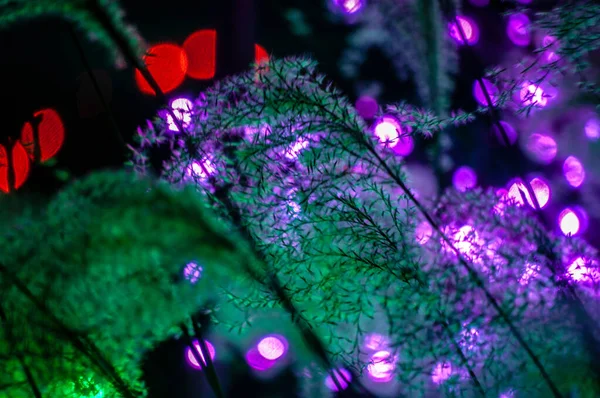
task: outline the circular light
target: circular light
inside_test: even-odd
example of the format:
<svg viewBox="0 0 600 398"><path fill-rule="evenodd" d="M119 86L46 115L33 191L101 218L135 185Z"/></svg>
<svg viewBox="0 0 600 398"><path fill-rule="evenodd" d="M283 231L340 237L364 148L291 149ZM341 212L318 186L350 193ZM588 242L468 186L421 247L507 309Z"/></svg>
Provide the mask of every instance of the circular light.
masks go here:
<svg viewBox="0 0 600 398"><path fill-rule="evenodd" d="M342 390L345 390L348 386L352 379L351 373L347 370L343 368L333 370L333 372L339 385ZM335 391L339 391L338 387L332 378L331 374L325 378L325 384L330 390Z"/></svg>
<svg viewBox="0 0 600 398"><path fill-rule="evenodd" d="M571 235L576 235L580 231L581 225L581 221L576 212L569 208L565 208L559 215L558 220L560 229L563 234L568 236Z"/></svg>
<svg viewBox="0 0 600 398"><path fill-rule="evenodd" d="M393 372L396 366L395 363L395 359L392 354L388 351L383 350L377 352L371 356L371 363L367 366L367 370L372 380L376 382L386 382L390 381L393 377Z"/></svg>
<svg viewBox="0 0 600 398"><path fill-rule="evenodd" d="M528 106L531 105L538 107L544 107L547 105L549 97L540 86L529 83L524 83L520 92L520 99L524 105Z"/></svg>
<svg viewBox="0 0 600 398"><path fill-rule="evenodd" d="M191 113L193 108L193 104L189 99L183 98L179 98L172 101L170 106L178 120L181 121L182 125L184 128L188 127L191 121ZM170 131L177 132L178 128L170 114L167 114L167 121L168 127Z"/></svg>
<svg viewBox="0 0 600 398"><path fill-rule="evenodd" d="M367 119L372 119L376 114L378 110L378 105L377 101L373 98L369 96L360 96L356 102L355 107L358 113L362 118Z"/></svg>
<svg viewBox="0 0 600 398"><path fill-rule="evenodd" d="M506 138L509 140L508 145L514 145L517 140L517 133L513 126L507 122L503 121L499 122L503 129L506 134ZM505 139L502 133L498 127L494 125L493 129L496 136L501 145L506 146L507 144Z"/></svg>
<svg viewBox="0 0 600 398"><path fill-rule="evenodd" d="M547 164L551 163L556 156L558 150L556 141L551 137L544 134L535 133L531 134L526 145L528 151L538 163Z"/></svg>
<svg viewBox="0 0 600 398"><path fill-rule="evenodd" d="M374 133L382 144L387 147L392 149L395 154L402 156L408 156L414 150L414 142L412 137L406 133L396 118L389 116L384 116L375 123L374 128Z"/></svg>
<svg viewBox="0 0 600 398"><path fill-rule="evenodd" d="M530 207L535 208L535 206L527 188L521 180L517 180L511 184L508 190L507 197L513 200L517 205L521 206L526 202ZM549 203L550 195L550 187L543 179L535 177L531 180L530 184L540 208L544 208ZM524 196L525 202L523 199Z"/></svg>
<svg viewBox="0 0 600 398"><path fill-rule="evenodd" d="M343 13L351 15L356 13L363 8L364 4L364 0L333 0L335 6L337 6Z"/></svg>
<svg viewBox="0 0 600 398"><path fill-rule="evenodd" d="M477 176L474 170L467 166L462 166L456 170L454 174L452 179L454 187L460 192L464 192L473 188L477 185Z"/></svg>
<svg viewBox="0 0 600 398"><path fill-rule="evenodd" d="M187 74L190 78L204 80L211 79L215 76L216 64L216 45L217 35L216 30L203 29L190 34L183 43L183 48L187 55L189 63Z"/></svg>
<svg viewBox="0 0 600 398"><path fill-rule="evenodd" d="M572 279L579 282L587 282L589 281L596 282L600 281L600 272L597 267L589 267L586 265L590 262L588 260L582 257L578 257L567 267L567 272Z"/></svg>
<svg viewBox="0 0 600 398"><path fill-rule="evenodd" d="M204 159L200 161L194 161L191 166L187 168L186 172L188 176L195 177L202 179L206 179L217 170L209 159Z"/></svg>
<svg viewBox="0 0 600 398"><path fill-rule="evenodd" d="M477 43L479 39L479 30L476 23L470 18L463 16L457 16L456 18L460 24L461 27L468 44L473 45ZM449 23L449 35L460 45L464 44L459 28L455 21Z"/></svg>
<svg viewBox="0 0 600 398"><path fill-rule="evenodd" d="M185 51L179 46L172 44L158 44L148 49L147 54L143 56L143 60L146 65L149 72L156 81L161 90L165 93L169 92L177 88L184 81L188 66L188 59ZM156 94L150 85L142 75L140 71L136 69L135 76L136 82L139 88L143 93L154 95Z"/></svg>
<svg viewBox="0 0 600 398"><path fill-rule="evenodd" d="M253 347L247 352L246 356L246 360L249 365L254 369L258 371L263 371L267 370L271 368L275 365L276 361L272 360L269 360L265 358L259 353L257 348Z"/></svg>
<svg viewBox="0 0 600 398"><path fill-rule="evenodd" d="M435 384L441 384L451 377L452 373L452 364L447 362L436 363L431 376L432 380Z"/></svg>
<svg viewBox="0 0 600 398"><path fill-rule="evenodd" d="M197 361L190 347L186 347L186 357L188 364L192 367L196 369L203 369ZM197 354L203 362L203 366L206 366L206 361L201 351L200 344L196 339L193 343L194 348L195 347ZM213 345L209 341L205 341L212 362L213 361L216 353Z"/></svg>
<svg viewBox="0 0 600 398"><path fill-rule="evenodd" d="M599 139L600 137L600 120L596 118L590 118L586 123L584 128L585 134L587 138L594 141Z"/></svg>
<svg viewBox="0 0 600 398"><path fill-rule="evenodd" d="M489 95L492 105L497 105L498 101L499 91L497 87L493 83L487 79L484 78L482 79L485 89ZM489 106L484 92L479 80L475 80L473 87L473 93L474 97L479 104L485 107Z"/></svg>
<svg viewBox="0 0 600 398"><path fill-rule="evenodd" d="M258 352L266 359L271 360L275 360L280 358L284 355L285 351L285 344L280 338L273 336L263 338L258 344L257 347Z"/></svg>
<svg viewBox="0 0 600 398"><path fill-rule="evenodd" d="M203 268L196 263L194 262L190 262L185 266L184 271L184 278L190 282L191 284L195 284L201 277L202 272Z"/></svg>
<svg viewBox="0 0 600 398"><path fill-rule="evenodd" d="M509 38L515 45L520 46L526 46L530 44L531 40L531 35L529 29L531 23L530 19L524 13L512 14L508 19L507 30L507 34Z"/></svg>
<svg viewBox="0 0 600 398"><path fill-rule="evenodd" d="M563 172L565 177L567 181L571 186L576 188L581 186L585 178L585 171L583 166L581 162L577 158L573 156L569 156L563 163Z"/></svg>

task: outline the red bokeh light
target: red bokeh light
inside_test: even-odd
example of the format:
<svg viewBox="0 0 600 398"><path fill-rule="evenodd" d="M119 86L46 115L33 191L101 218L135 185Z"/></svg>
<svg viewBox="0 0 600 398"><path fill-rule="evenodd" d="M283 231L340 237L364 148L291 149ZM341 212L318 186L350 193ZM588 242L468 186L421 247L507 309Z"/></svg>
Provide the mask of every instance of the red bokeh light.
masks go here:
<svg viewBox="0 0 600 398"><path fill-rule="evenodd" d="M267 52L263 47L258 44L255 44L255 63L258 64L267 63L269 60L269 56Z"/></svg>
<svg viewBox="0 0 600 398"><path fill-rule="evenodd" d="M14 189L21 187L26 180L29 174L30 168L28 153L20 142L18 140L11 149L10 157L4 145L0 145L0 188L3 192L8 193L13 190L10 183L9 172L12 171L14 178Z"/></svg>
<svg viewBox="0 0 600 398"><path fill-rule="evenodd" d="M188 36L182 45L187 55L188 63L187 75L194 79L211 79L215 76L216 66L216 46L217 34L215 30L203 29L195 32Z"/></svg>
<svg viewBox="0 0 600 398"><path fill-rule="evenodd" d="M60 149L64 141L65 135L64 125L58 113L52 109L44 109L34 113L34 117L42 117L41 121L37 127L37 138L34 133L34 129L30 123L26 122L23 127L21 133L21 142L32 161L39 161L44 162L52 158ZM36 146L39 146L39 159L35 159Z"/></svg>
<svg viewBox="0 0 600 398"><path fill-rule="evenodd" d="M174 44L163 43L151 47L144 56L143 60L147 66L149 72L154 78L163 92L166 93L175 89L184 81L186 73L188 69L188 58L185 51L180 47ZM135 73L136 82L140 90L145 94L155 95L154 91L138 69Z"/></svg>

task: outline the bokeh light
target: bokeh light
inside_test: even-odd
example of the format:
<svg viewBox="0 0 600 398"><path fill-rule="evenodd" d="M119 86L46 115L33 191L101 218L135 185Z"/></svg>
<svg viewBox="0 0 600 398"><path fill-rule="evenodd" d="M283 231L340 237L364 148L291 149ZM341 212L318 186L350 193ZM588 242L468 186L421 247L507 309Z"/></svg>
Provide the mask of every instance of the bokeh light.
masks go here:
<svg viewBox="0 0 600 398"><path fill-rule="evenodd" d="M509 16L507 24L507 35L514 44L518 46L528 46L531 42L531 33L529 29L531 22L529 18L525 14L521 13L517 13Z"/></svg>
<svg viewBox="0 0 600 398"><path fill-rule="evenodd" d="M508 145L514 145L516 142L518 137L516 131L512 125L505 121L501 121L499 122L503 129L506 134L506 138L509 140ZM493 130L497 138L501 145L506 146L507 144L502 133L498 127L494 125Z"/></svg>
<svg viewBox="0 0 600 398"><path fill-rule="evenodd" d="M545 107L548 103L550 96L538 85L530 83L523 83L519 96L522 103L526 106L532 105L538 107Z"/></svg>
<svg viewBox="0 0 600 398"><path fill-rule="evenodd" d="M376 382L383 383L390 381L393 377L393 373L396 367L396 359L394 355L390 352L386 350L382 350L375 353L371 356L371 361L367 367L368 374L371 379Z"/></svg>
<svg viewBox="0 0 600 398"><path fill-rule="evenodd" d="M565 160L563 164L563 172L566 179L570 186L577 188L581 186L585 178L585 170L581 162L577 158L573 156L568 156Z"/></svg>
<svg viewBox="0 0 600 398"><path fill-rule="evenodd" d="M352 15L356 13L362 9L364 5L364 0L332 0L334 5L341 11L346 14Z"/></svg>
<svg viewBox="0 0 600 398"><path fill-rule="evenodd" d="M250 367L257 371L265 371L272 368L276 364L277 360L269 360L263 357L258 351L257 347L252 347L246 354L246 360Z"/></svg>
<svg viewBox="0 0 600 398"><path fill-rule="evenodd" d="M366 349L375 351L379 351L386 347L389 343L389 339L382 335L377 333L372 333L365 336L364 345Z"/></svg>
<svg viewBox="0 0 600 398"><path fill-rule="evenodd" d="M582 225L582 221L578 215L577 212L570 208L566 208L561 211L558 217L558 221L561 232L565 235L575 235L579 233L581 229Z"/></svg>
<svg viewBox="0 0 600 398"><path fill-rule="evenodd" d="M431 237L433 233L433 229L429 222L427 221L421 221L423 222L419 223L415 229L415 235L416 239L419 244L423 245L427 243Z"/></svg>
<svg viewBox="0 0 600 398"><path fill-rule="evenodd" d="M477 186L477 176L474 170L467 166L460 166L455 172L452 179L453 185L459 192L464 192L473 188Z"/></svg>
<svg viewBox="0 0 600 398"><path fill-rule="evenodd" d="M271 335L263 338L259 342L257 346L258 353L265 358L272 361L281 358L285 354L286 350L286 343L284 339L280 336Z"/></svg>
<svg viewBox="0 0 600 398"><path fill-rule="evenodd" d="M385 146L392 149L394 153L400 156L408 156L414 150L414 140L402 127L398 120L391 116L383 116L374 124L373 131L381 143Z"/></svg>
<svg viewBox="0 0 600 398"><path fill-rule="evenodd" d="M507 196L508 198L513 200L518 206L524 205L523 195L530 207L535 208L535 205L525 184L521 180L517 179L509 185ZM547 182L540 178L537 177L530 180L530 185L540 208L543 209L549 202L551 195L551 191Z"/></svg>
<svg viewBox="0 0 600 398"><path fill-rule="evenodd" d="M481 105L488 108L488 102L485 95L482 87L479 80L475 80L473 87L473 94L476 101ZM498 104L499 89L491 82L487 79L483 78L482 81L485 88L490 97L493 106Z"/></svg>
<svg viewBox="0 0 600 398"><path fill-rule="evenodd" d="M544 53L543 60L547 63L557 62L560 58L558 54L559 46L559 41L554 36L548 35L544 35L541 41L541 47L545 48Z"/></svg>
<svg viewBox="0 0 600 398"><path fill-rule="evenodd" d="M196 160L187 168L186 172L188 176L195 178L206 179L216 171L214 164L210 160L206 159L199 160L201 161Z"/></svg>
<svg viewBox="0 0 600 398"><path fill-rule="evenodd" d="M537 133L532 133L529 137L526 144L526 148L528 152L536 162L543 164L548 164L552 162L556 156L558 149L556 141L549 135Z"/></svg>
<svg viewBox="0 0 600 398"><path fill-rule="evenodd" d="M143 58L149 72L156 81L163 93L167 93L177 88L184 81L188 68L188 59L184 49L174 44L165 43L156 45L149 48ZM154 91L138 69L135 73L135 79L139 89L146 94L155 95Z"/></svg>
<svg viewBox="0 0 600 398"><path fill-rule="evenodd" d="M460 24L462 28L465 37L469 45L473 45L477 43L479 39L479 29L476 23L471 18L464 16L457 16L456 18ZM461 34L455 21L453 21L448 24L449 31L449 35L459 44L464 44Z"/></svg>
<svg viewBox="0 0 600 398"><path fill-rule="evenodd" d="M453 367L451 363L447 362L440 362L435 365L431 375L431 378L434 384L441 384L451 377L453 371Z"/></svg>
<svg viewBox="0 0 600 398"><path fill-rule="evenodd" d="M520 279L519 282L522 285L526 285L530 282L532 278L534 278L538 275L541 268L540 265L528 262L526 262L525 266L525 270Z"/></svg>
<svg viewBox="0 0 600 398"><path fill-rule="evenodd" d="M29 176L30 168L30 160L27 151L20 141L16 141L11 149L11 157L8 156L7 149L2 145L0 145L0 159L10 159L11 164L9 164L5 161L0 163L0 188L3 192L8 193L15 189L19 189L25 182ZM13 182L14 186L10 186L9 175L10 170L9 166L12 170L14 179Z"/></svg>
<svg viewBox="0 0 600 398"><path fill-rule="evenodd" d="M600 279L600 273L597 267L597 265L586 259L582 257L578 257L573 261L571 262L567 268L567 272L570 277L574 280L578 282L593 282L597 283ZM588 265L593 265L589 268Z"/></svg>
<svg viewBox="0 0 600 398"><path fill-rule="evenodd" d="M292 160L297 158L300 153L309 145L309 141L305 140L307 139L300 138L299 139L287 148L284 153L287 158Z"/></svg>
<svg viewBox="0 0 600 398"><path fill-rule="evenodd" d="M367 119L372 119L376 114L378 110L378 103L374 98L369 96L364 95L359 97L356 102L355 107L358 113L362 118Z"/></svg>
<svg viewBox="0 0 600 398"><path fill-rule="evenodd" d="M198 355L203 362L202 366L198 363L191 348L189 347L186 348L186 354L185 356L188 363L192 368L197 369L202 369L203 366L206 366L206 361L201 351L200 344L198 340L194 340L193 343ZM206 340L205 342L210 356L211 361L215 361L214 360L216 353L214 346L210 342Z"/></svg>
<svg viewBox="0 0 600 398"><path fill-rule="evenodd" d="M200 279L202 275L203 267L194 262L189 262L191 263L186 264L183 271L184 277L187 280L192 284L194 284Z"/></svg>
<svg viewBox="0 0 600 398"><path fill-rule="evenodd" d="M31 160L44 162L49 160L56 155L62 146L65 138L65 130L64 125L60 116L54 109L43 109L32 114L34 118L41 118L37 127L37 142L35 139L34 128L30 122L26 122L23 127L21 133L21 143L28 153ZM35 159L35 151L39 150L39 159Z"/></svg>
<svg viewBox="0 0 600 398"><path fill-rule="evenodd" d="M341 389L344 390L347 388L352 379L351 373L347 370L343 368L338 369L332 370L336 377L337 382L338 382ZM332 378L330 373L325 380L325 386L332 391L339 391L338 387Z"/></svg>
<svg viewBox="0 0 600 398"><path fill-rule="evenodd" d="M217 35L216 30L208 29L203 29L190 34L183 43L183 48L187 54L188 62L187 75L192 78L202 80L211 79L215 76L216 66L216 47Z"/></svg>
<svg viewBox="0 0 600 398"><path fill-rule="evenodd" d="M600 121L599 119L594 117L587 120L585 125L584 127L584 131L587 138L593 141L598 140L600 137Z"/></svg>
<svg viewBox="0 0 600 398"><path fill-rule="evenodd" d="M191 115L193 107L192 103L189 99L185 98L179 98L172 100L170 106L178 120L179 120L184 128L187 128L190 124L192 116ZM177 132L178 128L170 114L167 114L167 122L169 131Z"/></svg>

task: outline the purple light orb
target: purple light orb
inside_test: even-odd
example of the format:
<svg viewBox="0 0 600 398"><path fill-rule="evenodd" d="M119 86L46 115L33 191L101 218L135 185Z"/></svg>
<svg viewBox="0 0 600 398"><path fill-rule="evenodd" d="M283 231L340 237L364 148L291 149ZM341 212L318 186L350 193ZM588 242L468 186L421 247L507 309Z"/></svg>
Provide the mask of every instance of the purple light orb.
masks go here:
<svg viewBox="0 0 600 398"><path fill-rule="evenodd" d="M447 362L438 362L435 366L432 372L431 376L433 383L438 385L443 383L450 378L453 372L453 367L451 363Z"/></svg>
<svg viewBox="0 0 600 398"><path fill-rule="evenodd" d="M203 159L199 161L194 161L186 170L186 174L191 177L194 177L202 179L206 179L216 171L215 167L211 161L207 159Z"/></svg>
<svg viewBox="0 0 600 398"><path fill-rule="evenodd" d="M550 63L558 61L561 57L558 55L559 45L559 41L553 36L549 35L545 35L541 41L541 45L544 49L545 47L543 59L546 63Z"/></svg>
<svg viewBox="0 0 600 398"><path fill-rule="evenodd" d="M569 156L563 163L563 172L566 179L570 186L577 188L581 186L585 178L585 170L581 162L577 158L573 156Z"/></svg>
<svg viewBox="0 0 600 398"><path fill-rule="evenodd" d="M584 131L587 138L593 141L599 140L600 136L600 120L597 118L591 118L589 119L588 119L584 127Z"/></svg>
<svg viewBox="0 0 600 398"><path fill-rule="evenodd" d="M512 125L505 121L501 121L499 122L503 129L509 142L508 143L509 146L515 144L517 140L517 133ZM493 126L493 130L497 138L501 145L506 146L507 144L505 141L504 137L500 130L497 126Z"/></svg>
<svg viewBox="0 0 600 398"><path fill-rule="evenodd" d="M260 372L268 370L272 368L276 364L277 360L269 360L261 355L256 347L252 347L246 354L246 360L250 367Z"/></svg>
<svg viewBox="0 0 600 398"><path fill-rule="evenodd" d="M513 200L517 206L522 206L526 202L530 207L535 208L534 203L525 184L517 178L509 187L507 195L508 198ZM537 177L530 180L530 184L540 208L544 208L549 202L551 193L549 185L542 179Z"/></svg>
<svg viewBox="0 0 600 398"><path fill-rule="evenodd" d="M203 362L202 366L198 363L191 348L189 347L186 348L186 354L185 356L188 363L192 368L197 369L202 369L203 366L206 366L206 361L201 351L200 344L197 340L193 341L193 345L198 355ZM215 361L214 360L216 354L214 346L208 341L205 341L207 347L210 355L211 361Z"/></svg>
<svg viewBox="0 0 600 398"><path fill-rule="evenodd" d="M563 209L558 217L558 223L561 231L564 235L569 236L577 235L581 231L582 227L582 221L577 213L574 209L568 208Z"/></svg>
<svg viewBox="0 0 600 398"><path fill-rule="evenodd" d="M189 99L185 98L178 98L171 101L170 106L178 120L181 121L182 126L185 128L189 126L191 122L191 113L193 108L193 104ZM167 122L169 131L178 132L178 128L175 123L171 115L167 113Z"/></svg>
<svg viewBox="0 0 600 398"><path fill-rule="evenodd" d="M351 373L347 370L343 368L332 370L342 390L346 389L351 381L352 381L352 377ZM330 390L335 392L339 391L338 387L332 378L330 373L325 380L325 384Z"/></svg>
<svg viewBox="0 0 600 398"><path fill-rule="evenodd" d="M520 101L526 106L532 105L541 108L545 107L548 103L550 96L541 86L528 83L523 83L522 87L519 94Z"/></svg>
<svg viewBox="0 0 600 398"><path fill-rule="evenodd" d="M363 8L365 1L363 0L332 0L334 5L341 11L346 14L351 15L355 14Z"/></svg>
<svg viewBox="0 0 600 398"><path fill-rule="evenodd" d="M463 16L457 16L456 18L460 24L460 26L462 29L468 45L473 45L477 43L479 39L479 30L477 25L471 18ZM448 23L449 33L450 37L454 39L459 45L463 45L464 41L460 32L458 26L455 21Z"/></svg>
<svg viewBox="0 0 600 398"><path fill-rule="evenodd" d="M373 98L369 96L360 96L356 102L355 107L359 115L364 119L372 119L376 114L378 110L378 105L377 101Z"/></svg>
<svg viewBox="0 0 600 398"><path fill-rule="evenodd" d="M189 262L185 267L183 272L184 276L184 278L190 282L191 284L195 284L201 277L203 269L201 265L200 267L197 263L193 262Z"/></svg>
<svg viewBox="0 0 600 398"><path fill-rule="evenodd" d="M509 15L506 32L509 38L515 45L523 47L524 46L528 46L531 42L531 34L529 28L531 22L527 15L521 13Z"/></svg>
<svg viewBox="0 0 600 398"><path fill-rule="evenodd" d="M302 138L300 138L289 147L285 150L285 155L288 159L292 160L297 158L300 153L309 145L308 141Z"/></svg>
<svg viewBox="0 0 600 398"><path fill-rule="evenodd" d="M370 350L377 351L381 350L387 346L389 342L387 338L380 334L376 333L372 333L364 337L366 338L364 344L366 349Z"/></svg>
<svg viewBox="0 0 600 398"><path fill-rule="evenodd" d="M535 161L542 164L548 164L552 162L556 156L558 150L556 141L551 136L543 134L535 133L531 134L526 145L528 151Z"/></svg>
<svg viewBox="0 0 600 398"><path fill-rule="evenodd" d="M370 378L374 381L380 383L385 383L390 381L393 377L393 373L396 367L396 358L389 351L383 350L375 353L371 356L371 363L367 366L367 370Z"/></svg>
<svg viewBox="0 0 600 398"><path fill-rule="evenodd" d="M261 339L257 345L257 350L261 356L268 360L273 361L280 359L285 353L287 349L287 341L281 336L275 335L271 335Z"/></svg>
<svg viewBox="0 0 600 398"><path fill-rule="evenodd" d="M415 235L416 239L419 244L423 245L427 243L431 237L433 233L433 229L429 222L427 221L422 221L415 229Z"/></svg>
<svg viewBox="0 0 600 398"><path fill-rule="evenodd" d="M591 262L583 257L577 257L567 268L567 272L570 277L575 281L580 282L596 282L600 281L600 272L596 266L590 267L586 266ZM590 265L598 265L593 263Z"/></svg>
<svg viewBox="0 0 600 398"><path fill-rule="evenodd" d="M485 88L488 93L493 106L497 105L498 101L499 91L497 87L493 83L487 79L483 78L482 80ZM473 87L473 94L476 101L481 105L488 108L488 102L485 95L480 83L479 84L479 80L475 80Z"/></svg>
<svg viewBox="0 0 600 398"><path fill-rule="evenodd" d="M477 176L474 170L467 166L462 166L455 171L452 181L455 188L456 189L461 192L464 192L473 188L477 185Z"/></svg>

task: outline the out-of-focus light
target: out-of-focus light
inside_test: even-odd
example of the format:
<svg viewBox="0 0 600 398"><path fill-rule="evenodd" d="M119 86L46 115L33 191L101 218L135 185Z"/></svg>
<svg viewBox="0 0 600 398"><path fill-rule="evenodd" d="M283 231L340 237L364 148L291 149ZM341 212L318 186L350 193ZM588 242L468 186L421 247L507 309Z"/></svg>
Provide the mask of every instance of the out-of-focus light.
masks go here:
<svg viewBox="0 0 600 398"><path fill-rule="evenodd" d="M490 97L490 99L493 105L497 105L498 101L499 91L497 87L489 80L484 78L482 80L485 88ZM485 107L488 107L488 102L485 95L480 83L476 80L473 86L473 93L474 97L479 104Z"/></svg>
<svg viewBox="0 0 600 398"><path fill-rule="evenodd" d="M470 18L463 16L457 16L456 18L459 22L462 29L465 37L469 45L473 45L477 43L479 39L479 30L477 24ZM464 44L462 37L457 24L455 21L449 23L449 35L459 44Z"/></svg>
<svg viewBox="0 0 600 398"><path fill-rule="evenodd" d="M202 353L200 348L200 344L198 340L195 340L193 343L198 355L203 362L202 366L198 363L191 348L189 347L186 348L186 360L190 366L196 369L202 369L203 366L206 366L206 361ZM209 341L205 341L211 360L211 361L215 361L214 360L216 353L213 345Z"/></svg>
<svg viewBox="0 0 600 398"><path fill-rule="evenodd" d="M543 61L547 63L551 63L559 60L560 56L558 55L559 45L559 41L553 36L549 35L545 35L541 41L541 47L546 48L544 51Z"/></svg>
<svg viewBox="0 0 600 398"><path fill-rule="evenodd" d="M535 264L527 262L525 265L525 270L520 279L519 282L522 285L527 285L530 281L531 279L536 277L538 275L541 268L538 264Z"/></svg>
<svg viewBox="0 0 600 398"><path fill-rule="evenodd" d="M515 45L520 46L526 46L530 44L531 40L531 34L529 28L531 22L527 15L521 13L509 15L507 26L507 34L509 38Z"/></svg>
<svg viewBox="0 0 600 398"><path fill-rule="evenodd" d="M539 85L535 85L530 83L524 83L520 92L520 99L524 105L528 106L531 105L538 107L545 107L548 103L549 96Z"/></svg>
<svg viewBox="0 0 600 398"><path fill-rule="evenodd" d="M216 58L217 34L216 30L210 29L203 29L192 33L185 40L183 44L183 48L186 52L189 63L187 71L187 75L194 79L204 80L211 79L215 76L216 66Z"/></svg>
<svg viewBox="0 0 600 398"><path fill-rule="evenodd" d="M587 138L594 141L599 139L600 137L600 120L596 118L590 118L586 123L584 128L585 134Z"/></svg>
<svg viewBox="0 0 600 398"><path fill-rule="evenodd" d="M215 167L211 161L207 159L202 160L193 162L192 165L187 168L186 172L188 176L195 177L202 179L206 179L216 171Z"/></svg>
<svg viewBox="0 0 600 398"><path fill-rule="evenodd" d="M563 163L563 172L565 177L567 181L571 186L576 188L581 186L585 178L585 171L583 166L581 162L577 158L573 156L569 156Z"/></svg>
<svg viewBox="0 0 600 398"><path fill-rule="evenodd" d="M194 284L201 278L203 269L202 266L201 266L194 262L189 262L185 267L183 272L184 276L184 278L190 282L192 284Z"/></svg>
<svg viewBox="0 0 600 398"><path fill-rule="evenodd" d="M352 379L351 373L347 370L343 368L339 368L339 369L332 370L341 389L344 390L347 388ZM330 390L335 391L339 391L338 387L332 378L331 374L325 378L325 384Z"/></svg>
<svg viewBox="0 0 600 398"><path fill-rule="evenodd" d="M530 136L526 145L528 151L538 163L544 164L548 164L552 162L556 156L558 150L556 141L548 135L536 133L530 134Z"/></svg>
<svg viewBox="0 0 600 398"><path fill-rule="evenodd" d="M422 245L426 244L429 240L433 233L433 229L429 222L427 221L423 221L416 227L415 232L415 236L417 240L418 243Z"/></svg>
<svg viewBox="0 0 600 398"><path fill-rule="evenodd" d="M504 392L499 395L499 398L514 398L515 396L515 394L513 390L509 390L505 392Z"/></svg>
<svg viewBox="0 0 600 398"><path fill-rule="evenodd" d="M520 180L517 180L509 186L507 196L511 199L519 206L524 204L523 195L529 206L535 208L534 203L524 183ZM535 196L540 207L543 208L549 203L551 193L549 185L542 179L537 177L530 180L530 185L533 190Z"/></svg>
<svg viewBox="0 0 600 398"><path fill-rule="evenodd" d="M433 383L437 384L441 384L450 378L453 372L453 367L451 363L447 362L441 362L436 364L433 370L431 375Z"/></svg>
<svg viewBox="0 0 600 398"><path fill-rule="evenodd" d="M377 101L373 98L369 96L362 96L357 99L355 106L358 113L362 118L367 119L372 119L376 114L378 110L378 105Z"/></svg>
<svg viewBox="0 0 600 398"><path fill-rule="evenodd" d="M350 14L351 15L356 13L362 9L364 5L364 0L333 0L334 5L341 11L346 14Z"/></svg>
<svg viewBox="0 0 600 398"><path fill-rule="evenodd" d="M375 123L373 130L380 142L385 146L392 149L395 154L402 156L408 156L414 150L414 142L412 137L406 133L397 119L391 116L384 116Z"/></svg>
<svg viewBox="0 0 600 398"><path fill-rule="evenodd" d="M388 339L384 336L380 334L376 333L371 333L365 337L365 340L364 344L366 349L375 351L375 350L379 351L388 345Z"/></svg>
<svg viewBox="0 0 600 398"><path fill-rule="evenodd" d="M499 122L503 129L506 134L506 138L509 140L508 145L514 145L517 140L517 133L512 125L505 121L501 121ZM494 133L495 133L497 138L501 145L506 146L507 144L500 130L497 126L493 126Z"/></svg>
<svg viewBox="0 0 600 398"><path fill-rule="evenodd" d="M191 121L191 112L193 108L193 104L189 99L183 98L178 98L173 100L170 105L173 112L184 128L188 127ZM177 132L178 128L170 114L167 114L167 121L168 127L170 131Z"/></svg>
<svg viewBox="0 0 600 398"><path fill-rule="evenodd" d="M285 354L286 350L286 343L284 339L280 336L271 335L264 338L260 340L257 346L257 350L263 357L269 360L276 360L280 358Z"/></svg>
<svg viewBox="0 0 600 398"><path fill-rule="evenodd" d="M582 257L578 257L567 267L567 272L572 279L578 282L596 282L596 283L600 281L600 272L596 264L592 263L584 258ZM593 265L592 267L588 267L587 264Z"/></svg>
<svg viewBox="0 0 600 398"><path fill-rule="evenodd" d="M390 381L393 377L393 373L396 366L396 359L393 354L386 350L382 350L375 353L371 356L371 363L367 366L367 370L370 377L373 381L382 383Z"/></svg>
<svg viewBox="0 0 600 398"><path fill-rule="evenodd" d="M148 71L156 81L161 90L165 93L169 92L175 89L184 81L188 68L188 59L184 49L174 44L165 43L156 45L149 48L147 52L142 58L147 67ZM135 74L135 79L140 91L146 94L155 95L154 89L150 85L143 76L140 71L136 69Z"/></svg>
<svg viewBox="0 0 600 398"><path fill-rule="evenodd" d="M257 347L252 347L246 354L246 360L250 367L258 371L265 371L272 368L276 364L277 360L269 360L263 357L258 351Z"/></svg>
<svg viewBox="0 0 600 398"><path fill-rule="evenodd" d="M579 217L575 211L570 208L566 208L559 214L558 219L559 225L561 232L565 235L575 235L580 232L581 226L581 221Z"/></svg>
<svg viewBox="0 0 600 398"><path fill-rule="evenodd" d="M469 351L473 350L477 347L479 338L479 331L475 328L465 328L461 330L461 337L458 342L459 346Z"/></svg>
<svg viewBox="0 0 600 398"><path fill-rule="evenodd" d="M306 140L302 138L299 138L299 139L287 148L285 152L285 155L287 158L292 160L297 158L300 153L304 149L309 145L309 141Z"/></svg>
<svg viewBox="0 0 600 398"><path fill-rule="evenodd" d="M467 166L462 166L455 171L452 181L455 188L456 189L461 192L464 192L473 188L477 185L477 176L474 170Z"/></svg>

